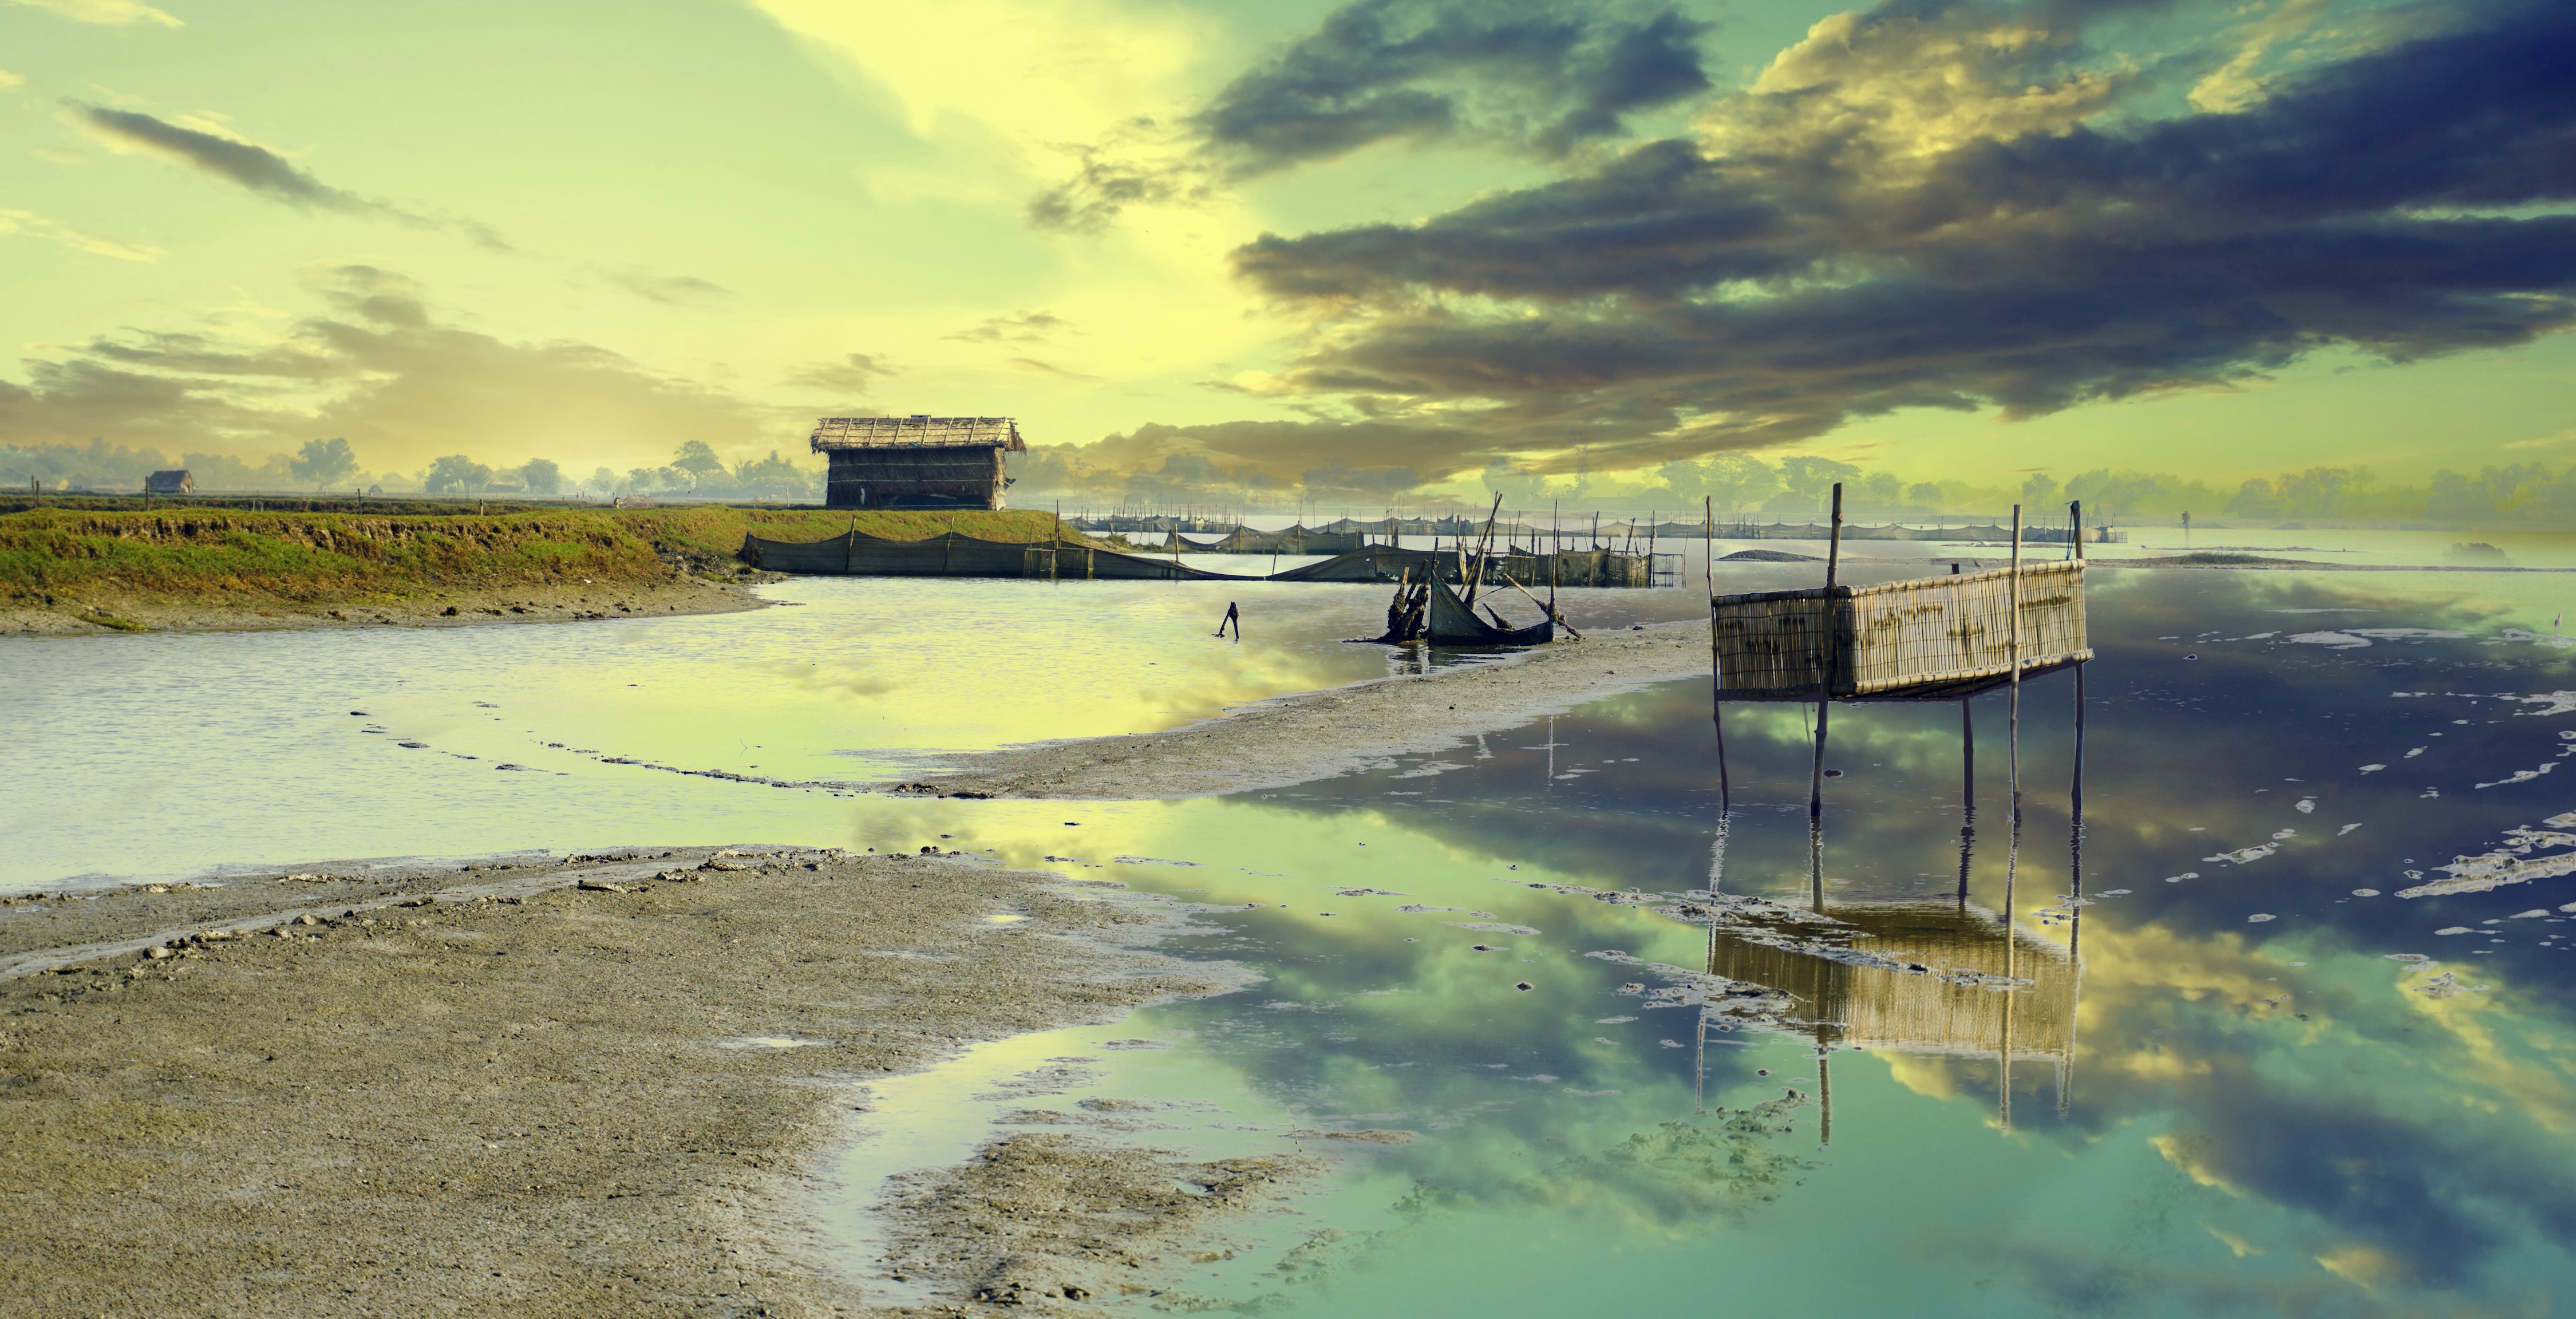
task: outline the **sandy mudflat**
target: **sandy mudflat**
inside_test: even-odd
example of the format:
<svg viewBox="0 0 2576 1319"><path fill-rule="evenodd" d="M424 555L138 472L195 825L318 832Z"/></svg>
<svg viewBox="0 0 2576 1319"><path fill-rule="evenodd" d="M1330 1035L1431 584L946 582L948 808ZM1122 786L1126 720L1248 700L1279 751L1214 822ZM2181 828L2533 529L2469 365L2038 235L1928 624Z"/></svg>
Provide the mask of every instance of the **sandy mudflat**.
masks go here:
<svg viewBox="0 0 2576 1319"><path fill-rule="evenodd" d="M1232 967L1176 961L1145 946L1181 919L1154 902L961 858L693 848L476 868L234 878L218 888L125 889L0 903L0 1315L817 1315L870 1312L866 1288L885 1262L848 1258L817 1232L815 1208L835 1196L822 1155L847 1138L866 1080L927 1065L965 1042L1115 1015L1134 1004L1231 988ZM1292 1158L1195 1163L1147 1149L1043 1132L914 1180L890 1216L898 1266L950 1306L1009 1302L1078 1313L1094 1298L1154 1291L1194 1244L1271 1205L1310 1165Z"/></svg>
<svg viewBox="0 0 2576 1319"><path fill-rule="evenodd" d="M1502 732L1606 696L1712 672L1708 623L1692 620L1617 632L1588 632L1582 642L1558 642L1506 663L1464 666L1268 700L1177 729L1146 735L1085 740L925 760L906 790L1008 797L1119 799L1180 798L1285 786L1331 777L1397 756L1449 749L1478 734Z"/></svg>

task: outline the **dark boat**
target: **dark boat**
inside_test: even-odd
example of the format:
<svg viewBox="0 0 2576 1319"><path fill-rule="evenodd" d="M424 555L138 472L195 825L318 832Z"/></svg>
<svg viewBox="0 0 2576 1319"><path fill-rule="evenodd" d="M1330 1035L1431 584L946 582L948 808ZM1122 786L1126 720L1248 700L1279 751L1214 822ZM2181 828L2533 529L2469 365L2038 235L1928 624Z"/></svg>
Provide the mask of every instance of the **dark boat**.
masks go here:
<svg viewBox="0 0 2576 1319"><path fill-rule="evenodd" d="M1433 646L1455 648L1537 645L1551 643L1554 635L1554 621L1544 620L1531 626L1518 628L1490 624L1476 617L1468 605L1461 601L1445 582L1434 581L1430 587L1428 618L1429 641Z"/></svg>

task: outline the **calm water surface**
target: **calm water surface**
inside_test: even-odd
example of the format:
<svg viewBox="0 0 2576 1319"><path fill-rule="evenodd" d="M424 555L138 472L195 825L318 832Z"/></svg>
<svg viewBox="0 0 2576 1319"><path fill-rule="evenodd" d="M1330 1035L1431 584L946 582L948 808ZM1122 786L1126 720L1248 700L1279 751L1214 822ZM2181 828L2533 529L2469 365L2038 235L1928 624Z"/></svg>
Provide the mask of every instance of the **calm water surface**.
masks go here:
<svg viewBox="0 0 2576 1319"><path fill-rule="evenodd" d="M2566 876L2443 897L2396 897L2466 858L2542 860L2576 844L2576 780L2553 772L2576 745L2576 667L2550 625L2567 577L2103 572L2093 586L2080 906L2074 897L2073 686L2059 675L2024 691L2019 847L2007 823L2004 700L1977 702L1977 805L1962 894L1961 734L1956 706L1842 708L1833 723L1824 868L1831 957L1750 930L1719 934L1619 895L1719 890L1807 903L1807 713L1795 708L1728 708L1734 804L1721 855L1707 692L1686 682L1605 701L1543 724L1302 789L1182 803L1076 805L871 798L686 775L700 768L798 781L876 778L911 752L1168 727L1247 698L1387 673L1382 652L1337 641L1374 630L1375 588L801 582L778 589L799 607L738 616L536 628L11 642L6 888L325 857L749 839L911 850L929 841L1166 895L1198 912L1183 952L1239 960L1263 978L1244 992L977 1048L928 1073L877 1083L836 1220L856 1261L872 1239L866 1204L884 1175L952 1161L1000 1129L1073 1129L1204 1153L1330 1151L1339 1171L1185 1284L1195 1298L1292 1314L1561 1313L1655 1304L1937 1313L2552 1313L2576 1288L2576 969ZM1707 970L1793 996L1776 1030L1671 1004ZM1577 623L1694 616L1691 591L1577 598ZM1254 623L1241 648L1203 636L1230 597ZM1332 1138L1367 1131L1414 1133L1399 1145ZM1746 585L1804 585L1795 564Z"/></svg>

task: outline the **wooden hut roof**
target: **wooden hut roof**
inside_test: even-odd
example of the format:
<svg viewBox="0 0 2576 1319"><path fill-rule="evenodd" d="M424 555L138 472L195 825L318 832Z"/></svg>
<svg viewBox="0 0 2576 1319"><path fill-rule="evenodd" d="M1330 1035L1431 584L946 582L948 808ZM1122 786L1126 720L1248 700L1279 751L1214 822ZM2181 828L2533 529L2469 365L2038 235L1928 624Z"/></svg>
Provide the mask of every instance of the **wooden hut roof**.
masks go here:
<svg viewBox="0 0 2576 1319"><path fill-rule="evenodd" d="M820 417L809 441L813 451L889 448L936 448L967 447L997 448L1012 452L1027 452L1013 417L935 417L924 414L905 417Z"/></svg>

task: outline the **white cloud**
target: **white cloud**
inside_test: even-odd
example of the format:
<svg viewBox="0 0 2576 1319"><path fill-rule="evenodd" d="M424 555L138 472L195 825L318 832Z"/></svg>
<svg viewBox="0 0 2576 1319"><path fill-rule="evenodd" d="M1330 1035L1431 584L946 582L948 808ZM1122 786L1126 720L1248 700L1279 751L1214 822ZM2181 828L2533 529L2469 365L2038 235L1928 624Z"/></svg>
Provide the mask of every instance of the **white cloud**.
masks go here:
<svg viewBox="0 0 2576 1319"><path fill-rule="evenodd" d="M1816 143L1841 139L1882 167L1934 158L1974 140L2003 140L2026 133L2061 131L2110 112L2137 81L2137 70L2125 59L2104 68L2059 68L2060 35L2027 17L1963 7L1929 16L1844 12L1818 21L1800 43L1783 50L1757 78L1749 95L1719 98L1701 117L1700 130L1716 153L1753 157L1789 151L1810 155Z"/></svg>
<svg viewBox="0 0 2576 1319"><path fill-rule="evenodd" d="M1052 144L1095 140L1137 117L1157 115L1191 101L1190 75L1207 67L1218 34L1210 21L1181 12L1103 0L956 0L936 5L846 5L827 0L755 0L760 9L786 29L829 50L895 98L912 133L928 142L951 139L972 125L994 134L1032 165L1052 154Z"/></svg>
<svg viewBox="0 0 2576 1319"><path fill-rule="evenodd" d="M2266 97L2270 80L2258 72L2275 47L2303 35L2327 15L2333 0L2288 0L2276 9L2255 19L2240 30L2241 44L2236 54L2224 65L2202 78L2191 90L2187 99L2192 108L2209 113L2238 113L2252 108Z"/></svg>
<svg viewBox="0 0 2576 1319"><path fill-rule="evenodd" d="M1215 19L1170 7L1119 0L961 0L935 5L848 5L835 0L753 0L759 10L802 41L816 61L865 96L891 102L907 131L938 148L935 162L872 164L864 180L873 196L890 205L934 199L1024 220L1039 188L1060 182L1084 144L1131 139L1201 103L1233 68L1230 39ZM1265 227L1241 198L1224 196L1202 206L1153 208L1098 236L1026 235L1053 269L1035 291L1051 311L1076 324L1121 325L1122 333L1049 348L1040 358L1000 340L945 339L922 345L908 358L911 388L933 390L946 370L1009 376L1072 396L1102 382L1197 378L1207 357L1250 356L1271 332L1227 271L1226 252ZM813 325L781 354L788 360L830 360L854 345L894 343L919 324L947 322L965 329L1017 308L916 306Z"/></svg>
<svg viewBox="0 0 2576 1319"><path fill-rule="evenodd" d="M149 245L95 236L73 229L33 212L21 210L0 210L0 236L19 234L50 240L81 251L114 259L149 264L159 262L166 253L164 249Z"/></svg>
<svg viewBox="0 0 2576 1319"><path fill-rule="evenodd" d="M183 26L181 20L166 12L135 0L11 0L16 4L50 13L76 22L115 26L150 23L173 28Z"/></svg>

